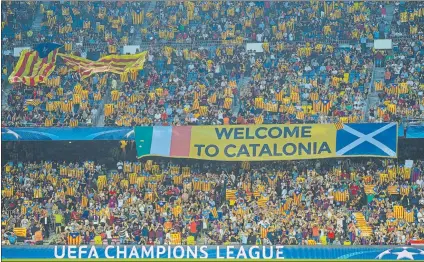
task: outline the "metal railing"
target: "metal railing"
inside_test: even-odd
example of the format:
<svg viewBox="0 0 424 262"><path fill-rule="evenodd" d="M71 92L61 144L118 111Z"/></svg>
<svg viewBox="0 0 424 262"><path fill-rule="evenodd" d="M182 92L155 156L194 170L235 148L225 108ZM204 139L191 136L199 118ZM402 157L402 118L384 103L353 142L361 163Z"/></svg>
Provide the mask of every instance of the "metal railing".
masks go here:
<svg viewBox="0 0 424 262"><path fill-rule="evenodd" d="M169 46L179 48L189 48L217 46L225 46L244 45L247 43L264 43L245 38L242 42L237 42L233 40L202 40L180 41L173 40L171 41L165 41L161 40L157 41L144 41L140 42L136 41L131 41L131 45L139 45L141 50L150 49L148 48ZM293 41L271 41L268 43L272 46L278 43L291 44L304 44L314 42L325 44L339 45L356 44L360 41L359 40L330 38L324 37L319 37L315 38L309 38L297 39ZM30 47L32 48L40 42L27 39L23 39L21 40L13 40L3 46L3 50L10 50L15 47ZM103 49L107 48L107 42L98 42L94 43L84 42L82 47L86 50L89 49ZM396 36L391 38L394 43L406 41L414 41L418 39L418 37L404 36ZM118 45L121 47L124 45ZM76 46L73 47L75 50Z"/></svg>

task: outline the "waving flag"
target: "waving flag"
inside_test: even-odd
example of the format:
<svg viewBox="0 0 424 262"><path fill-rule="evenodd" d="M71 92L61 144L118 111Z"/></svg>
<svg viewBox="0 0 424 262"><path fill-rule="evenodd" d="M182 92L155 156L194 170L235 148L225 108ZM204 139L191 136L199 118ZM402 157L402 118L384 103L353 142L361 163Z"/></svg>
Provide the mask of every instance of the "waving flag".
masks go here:
<svg viewBox="0 0 424 262"><path fill-rule="evenodd" d="M34 51L26 50L22 51L21 55L13 71L9 77L9 83L23 83L28 86L35 86L39 84L44 82L53 71L55 67L56 58L58 50L56 49L51 52L44 58L40 57L38 51Z"/></svg>
<svg viewBox="0 0 424 262"><path fill-rule="evenodd" d="M48 56L50 53L56 49L61 47L62 45L55 43L40 43L42 44L38 44L34 49L36 51L37 51L40 58L44 58Z"/></svg>
<svg viewBox="0 0 424 262"><path fill-rule="evenodd" d="M71 232L70 234L69 232L67 239L68 245L80 245L82 241L82 236L77 232Z"/></svg>
<svg viewBox="0 0 424 262"><path fill-rule="evenodd" d="M91 61L91 60L72 55L60 54L66 65L71 68L71 69L80 73L83 79L93 74L97 73L110 72L118 74L122 74L129 71L134 70L142 70L146 59L147 51L141 53L132 55L114 55L106 56L97 61Z"/></svg>

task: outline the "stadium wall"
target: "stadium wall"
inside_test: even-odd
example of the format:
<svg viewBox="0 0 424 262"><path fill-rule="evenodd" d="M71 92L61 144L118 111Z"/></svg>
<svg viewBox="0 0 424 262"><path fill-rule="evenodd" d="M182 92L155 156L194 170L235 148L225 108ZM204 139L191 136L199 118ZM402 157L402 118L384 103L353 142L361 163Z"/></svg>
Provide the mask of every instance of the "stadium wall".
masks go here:
<svg viewBox="0 0 424 262"><path fill-rule="evenodd" d="M222 259L271 259L280 260L284 259L295 260L333 260L337 259L366 261L371 260L424 260L424 246L350 246L348 247L342 246L300 246L190 246L83 246L22 246L20 247L2 246L2 260L6 261L19 260L34 260L47 261L57 259L82 260L115 259L123 260L152 259L166 260L169 259L217 260Z"/></svg>
<svg viewBox="0 0 424 262"><path fill-rule="evenodd" d="M137 157L136 146L134 142L128 142L123 150L121 141L117 140L96 140L94 141L3 141L1 145L2 149L1 160L5 163L9 161L13 161L17 162L22 161L38 162L47 160L51 161L83 162L87 160L92 160L111 169L116 168L117 161L137 161ZM397 161L402 164L406 159L416 160L421 159L424 154L424 139L411 139L399 138L398 143L398 156ZM173 158L174 163L186 164L192 161L197 162L205 160L198 160L183 158ZM161 157L151 156L145 156L142 160L149 160L160 161Z"/></svg>

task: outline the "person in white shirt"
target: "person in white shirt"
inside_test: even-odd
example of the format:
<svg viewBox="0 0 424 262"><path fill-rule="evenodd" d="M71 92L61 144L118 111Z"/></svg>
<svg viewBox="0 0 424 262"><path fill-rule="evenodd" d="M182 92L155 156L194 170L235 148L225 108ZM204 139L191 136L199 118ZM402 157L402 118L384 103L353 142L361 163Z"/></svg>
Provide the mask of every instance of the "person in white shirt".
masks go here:
<svg viewBox="0 0 424 262"><path fill-rule="evenodd" d="M117 163L117 167L118 171L122 171L123 169L123 163L124 162L120 161Z"/></svg>
<svg viewBox="0 0 424 262"><path fill-rule="evenodd" d="M258 42L262 42L263 36L261 33L258 33L256 36L256 41Z"/></svg>
<svg viewBox="0 0 424 262"><path fill-rule="evenodd" d="M22 219L21 223L21 227L24 228L29 228L30 224L28 219L25 217L26 218Z"/></svg>
<svg viewBox="0 0 424 262"><path fill-rule="evenodd" d="M161 115L158 111L154 116L155 120L159 120L161 117Z"/></svg>
<svg viewBox="0 0 424 262"><path fill-rule="evenodd" d="M424 210L422 209L418 211L417 214L417 218L418 222L424 222Z"/></svg>
<svg viewBox="0 0 424 262"><path fill-rule="evenodd" d="M420 178L415 182L419 187L423 188L424 184L424 180Z"/></svg>
<svg viewBox="0 0 424 262"><path fill-rule="evenodd" d="M108 244L109 245L111 245L112 241L112 229L113 228L109 227L108 228L106 231L106 236Z"/></svg>
<svg viewBox="0 0 424 262"><path fill-rule="evenodd" d="M154 56L153 55L149 53L148 56L148 60L149 62L153 62Z"/></svg>
<svg viewBox="0 0 424 262"><path fill-rule="evenodd" d="M117 83L116 79L113 79L111 84L111 88L114 89L118 88L117 87Z"/></svg>

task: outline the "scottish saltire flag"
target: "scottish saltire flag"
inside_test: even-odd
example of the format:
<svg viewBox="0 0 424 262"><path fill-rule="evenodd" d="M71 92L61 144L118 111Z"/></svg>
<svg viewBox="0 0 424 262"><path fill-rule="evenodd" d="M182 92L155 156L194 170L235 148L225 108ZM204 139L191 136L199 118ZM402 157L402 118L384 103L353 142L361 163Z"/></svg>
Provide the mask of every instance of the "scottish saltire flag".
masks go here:
<svg viewBox="0 0 424 262"><path fill-rule="evenodd" d="M64 46L63 45L55 43L41 43L37 45L36 45L34 49L34 50L38 52L38 54L39 58L43 58L47 57L50 53L51 52L56 49L62 47L60 46Z"/></svg>
<svg viewBox="0 0 424 262"><path fill-rule="evenodd" d="M397 157L397 123L379 123L377 124L344 124L342 129L337 130L336 149L336 156L368 156L391 157Z"/></svg>

